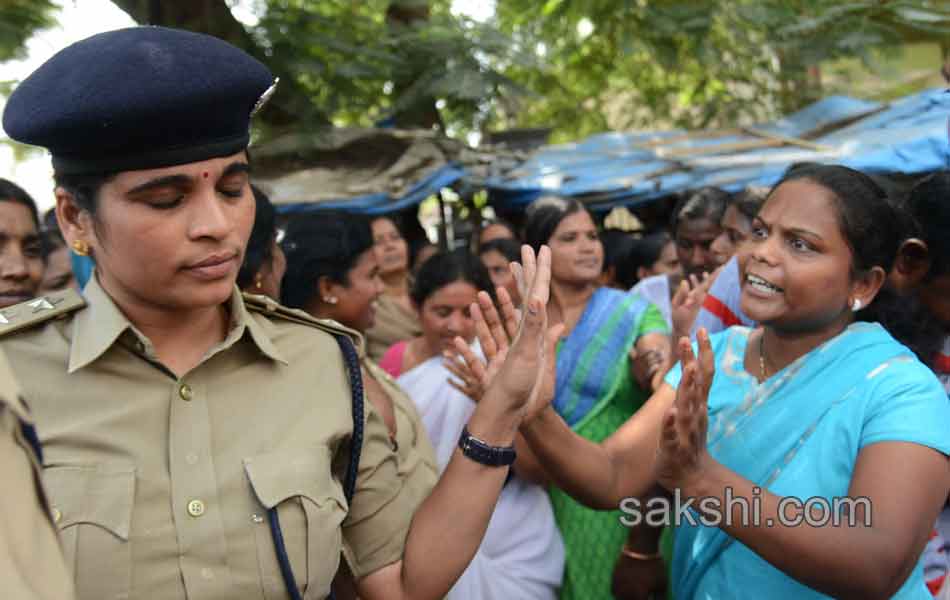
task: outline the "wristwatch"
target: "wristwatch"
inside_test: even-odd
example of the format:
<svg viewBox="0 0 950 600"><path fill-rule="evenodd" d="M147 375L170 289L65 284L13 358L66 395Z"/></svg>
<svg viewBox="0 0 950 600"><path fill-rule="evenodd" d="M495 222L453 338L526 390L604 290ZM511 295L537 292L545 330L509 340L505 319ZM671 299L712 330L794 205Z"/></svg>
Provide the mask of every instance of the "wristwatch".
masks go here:
<svg viewBox="0 0 950 600"><path fill-rule="evenodd" d="M475 461L488 466L505 466L510 465L516 460L516 454L514 446L492 446L470 434L467 427L464 427L458 444L464 455Z"/></svg>

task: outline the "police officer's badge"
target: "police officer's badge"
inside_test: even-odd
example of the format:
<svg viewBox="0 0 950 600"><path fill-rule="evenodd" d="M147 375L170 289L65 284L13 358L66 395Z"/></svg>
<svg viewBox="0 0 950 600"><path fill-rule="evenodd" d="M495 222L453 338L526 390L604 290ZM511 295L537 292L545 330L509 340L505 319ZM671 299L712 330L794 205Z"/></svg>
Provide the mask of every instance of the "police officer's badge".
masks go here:
<svg viewBox="0 0 950 600"><path fill-rule="evenodd" d="M250 116L252 117L260 111L267 102L268 102L275 92L279 81L279 77L276 77L271 86L264 91L256 102L251 111Z"/></svg>

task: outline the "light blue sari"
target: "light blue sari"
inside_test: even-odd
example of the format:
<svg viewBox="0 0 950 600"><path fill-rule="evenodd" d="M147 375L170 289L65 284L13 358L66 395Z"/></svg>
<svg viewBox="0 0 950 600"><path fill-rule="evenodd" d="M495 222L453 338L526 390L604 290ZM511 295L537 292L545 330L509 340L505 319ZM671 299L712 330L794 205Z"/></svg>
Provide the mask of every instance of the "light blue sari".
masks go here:
<svg viewBox="0 0 950 600"><path fill-rule="evenodd" d="M866 445L884 441L906 441L928 446L946 454L950 453L950 402L933 374L878 324L858 323L802 357L761 384L744 369L743 362L750 329L738 326L711 337L717 368L709 398L709 427L707 443L710 454L723 465L779 496L794 496L804 501L815 496L827 499L846 496L858 453ZM686 523L676 529L672 570L675 597L681 600L731 598L827 598L773 567L747 547L716 527L692 526ZM904 600L929 598L919 564L894 598ZM666 379L675 388L682 374L678 364Z"/></svg>

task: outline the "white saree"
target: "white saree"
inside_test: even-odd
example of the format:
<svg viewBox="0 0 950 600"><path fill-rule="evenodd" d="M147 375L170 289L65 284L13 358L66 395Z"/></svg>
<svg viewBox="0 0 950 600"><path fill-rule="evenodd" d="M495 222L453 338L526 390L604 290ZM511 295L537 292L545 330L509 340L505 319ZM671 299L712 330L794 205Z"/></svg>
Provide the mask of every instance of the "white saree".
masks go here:
<svg viewBox="0 0 950 600"><path fill-rule="evenodd" d="M447 600L555 600L562 579L564 562L564 549L547 493L542 487L512 476L503 489L480 547L473 560L447 596ZM462 430L475 408L474 402L448 384L449 373L443 365L441 357L435 357L400 376L397 380L416 405L434 448L440 472L444 470L456 447Z"/></svg>

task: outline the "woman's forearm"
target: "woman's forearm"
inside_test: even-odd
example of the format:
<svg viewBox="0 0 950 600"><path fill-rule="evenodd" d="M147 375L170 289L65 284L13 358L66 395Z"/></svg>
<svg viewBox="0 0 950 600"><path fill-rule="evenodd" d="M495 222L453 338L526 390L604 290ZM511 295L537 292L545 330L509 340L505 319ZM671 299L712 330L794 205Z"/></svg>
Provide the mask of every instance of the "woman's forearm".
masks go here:
<svg viewBox="0 0 950 600"><path fill-rule="evenodd" d="M664 383L630 419L600 444L589 441L572 431L550 406L537 417L522 425L521 430L541 464L556 485L581 503L596 509L616 509L624 498L642 496L648 493L656 481L654 463L662 418L673 401L676 392L668 385Z"/></svg>
<svg viewBox="0 0 950 600"><path fill-rule="evenodd" d="M517 458L513 466L515 474L522 480L542 486L547 486L551 484L551 479L534 453L530 445L520 432L515 439L515 446L517 454Z"/></svg>
<svg viewBox="0 0 950 600"><path fill-rule="evenodd" d="M888 531L873 527L870 508L855 511L850 522L847 514L837 516L813 511L806 512L804 499L777 496L757 486L721 465L715 464L703 481L694 487L681 489L682 498L695 500L693 505L709 525L718 526L785 574L816 590L837 598L889 598L896 592L916 562L915 558L919 553L907 552ZM827 518L833 520L823 525L818 525Z"/></svg>
<svg viewBox="0 0 950 600"><path fill-rule="evenodd" d="M616 509L623 495L618 488L617 467L609 452L602 446L585 439L573 432L554 410L549 407L529 423L522 427L522 432L538 460L551 478L551 482L582 503L593 508L604 509Z"/></svg>
<svg viewBox="0 0 950 600"><path fill-rule="evenodd" d="M505 467L486 466L464 455L457 447L449 463L433 490L415 513L407 536L400 577L406 599L419 600L443 598L473 558L483 538L509 469ZM478 405L468 424L468 429L473 436L493 446L509 446L513 444L521 416L510 411L487 396Z"/></svg>

